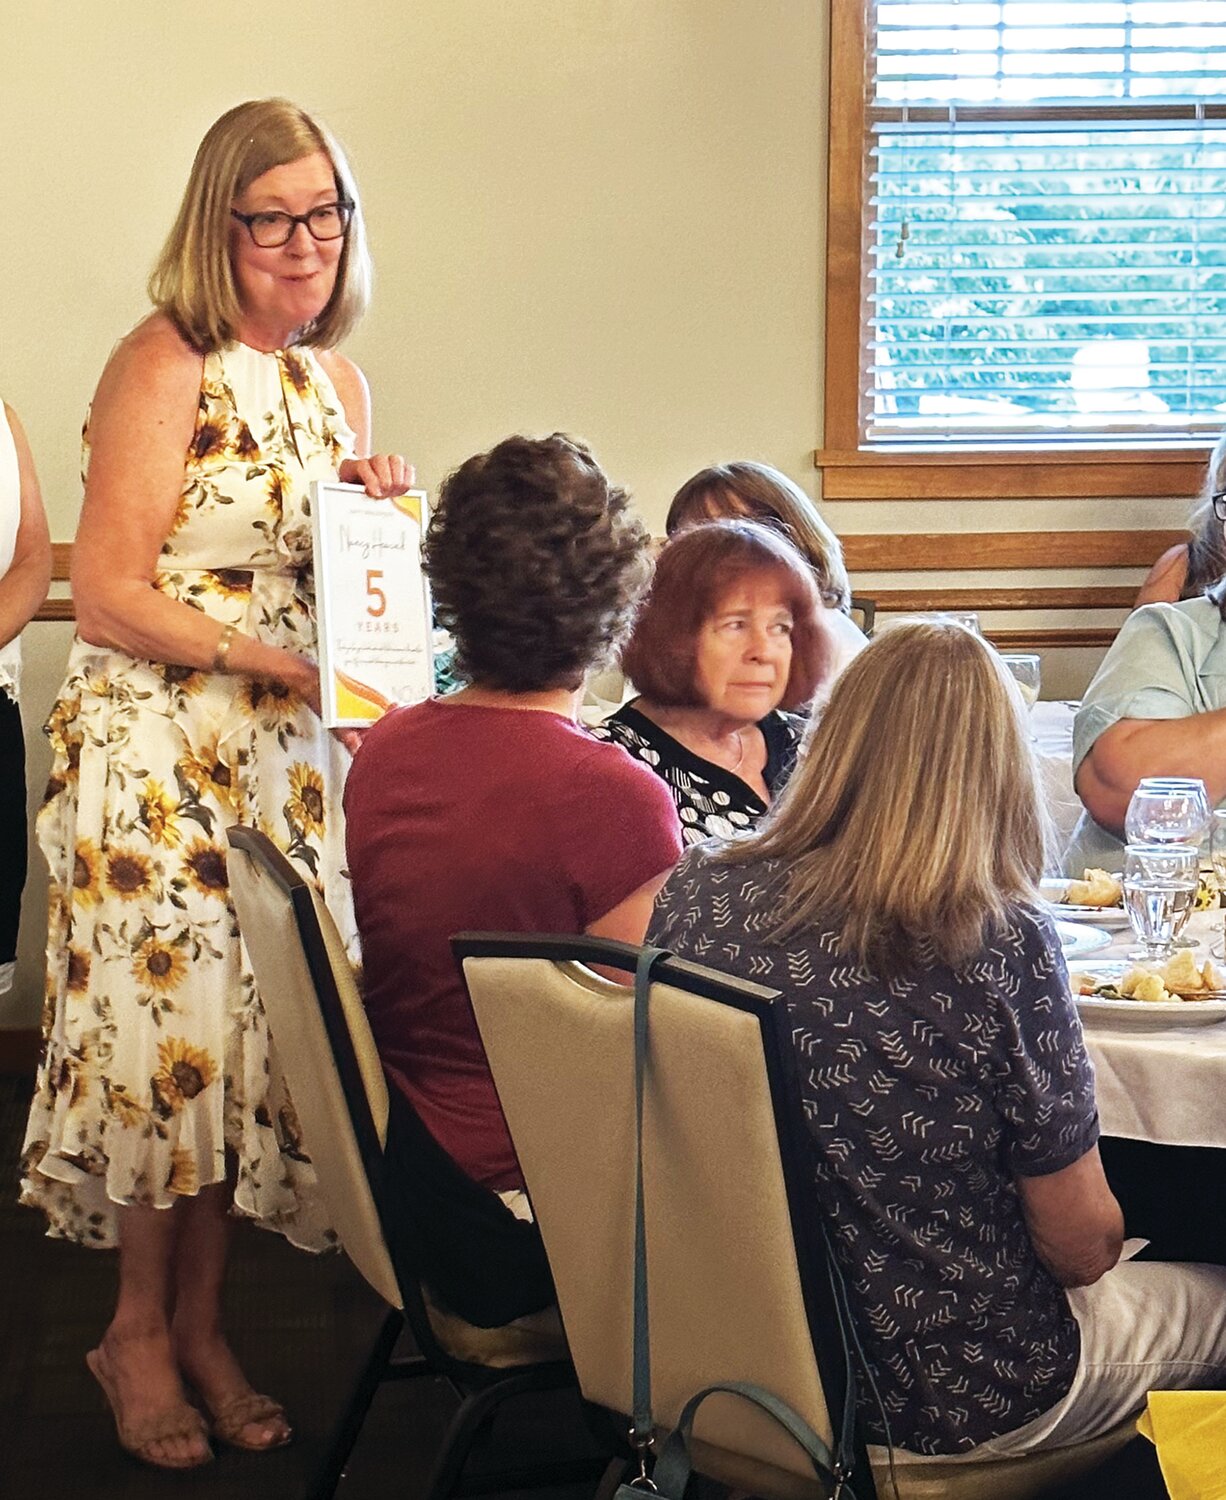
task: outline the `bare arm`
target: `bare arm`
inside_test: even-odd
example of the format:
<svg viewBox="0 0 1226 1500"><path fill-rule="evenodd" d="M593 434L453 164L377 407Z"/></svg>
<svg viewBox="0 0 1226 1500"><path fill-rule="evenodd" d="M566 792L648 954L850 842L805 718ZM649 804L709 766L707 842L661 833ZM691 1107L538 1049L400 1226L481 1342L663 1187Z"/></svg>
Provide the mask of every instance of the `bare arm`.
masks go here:
<svg viewBox="0 0 1226 1500"><path fill-rule="evenodd" d="M1172 603L1178 602L1186 578L1189 561L1188 547L1186 543L1178 543L1164 552L1151 568L1143 582L1134 602L1134 608L1144 604L1163 602Z"/></svg>
<svg viewBox="0 0 1226 1500"><path fill-rule="evenodd" d="M1226 708L1175 719L1145 720L1121 719L1101 734L1079 766L1075 780L1077 793L1098 824L1121 837L1128 804L1139 781L1149 775L1189 776L1204 779L1211 806L1226 798Z"/></svg>
<svg viewBox="0 0 1226 1500"><path fill-rule="evenodd" d="M655 899L671 871L666 869L656 877L642 885L611 910L585 928L588 935L618 940L637 946L644 942ZM626 972L597 965L597 972L616 982L625 983L627 978Z"/></svg>
<svg viewBox="0 0 1226 1500"><path fill-rule="evenodd" d="M371 401L368 383L359 367L345 356L333 351L320 351L320 362L332 381L345 412L346 418L355 435L356 457L342 461L338 470L338 478L343 482L363 485L372 497L383 498L401 494L413 486L414 467L398 454L370 454L371 430Z"/></svg>
<svg viewBox="0 0 1226 1500"><path fill-rule="evenodd" d="M20 633L46 597L51 577L51 550L47 523L33 461L25 434L15 413L6 404L5 409L17 453L20 492L20 512L13 559L9 569L0 581L0 645L6 645Z"/></svg>
<svg viewBox="0 0 1226 1500"><path fill-rule="evenodd" d="M193 436L202 363L163 316L155 314L118 345L104 372L90 413L91 457L82 513L73 553L72 584L80 636L91 644L115 648L141 658L205 669L211 668L222 633L222 626L203 612L154 590L153 581L160 549L171 528L182 488L186 455ZM257 679L280 681L318 705L318 673L310 660L238 633L232 638L225 669Z"/></svg>
<svg viewBox="0 0 1226 1500"><path fill-rule="evenodd" d="M1046 1176L1014 1178L1029 1235L1040 1260L1063 1287L1092 1285L1117 1263L1123 1242L1123 1215L1103 1172L1097 1145L1070 1166Z"/></svg>

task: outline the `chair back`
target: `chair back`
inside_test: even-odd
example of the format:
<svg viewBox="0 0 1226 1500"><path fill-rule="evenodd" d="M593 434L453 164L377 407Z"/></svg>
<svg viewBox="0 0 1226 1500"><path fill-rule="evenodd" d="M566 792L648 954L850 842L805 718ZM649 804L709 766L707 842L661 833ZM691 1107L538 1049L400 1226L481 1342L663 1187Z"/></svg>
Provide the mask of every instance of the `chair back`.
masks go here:
<svg viewBox="0 0 1226 1500"><path fill-rule="evenodd" d="M815 1352L814 1328L832 1332L822 1249L815 1241L812 1182L797 1089L791 1086L790 1029L779 992L672 959L660 965L651 992L644 1116L644 1177L654 1416L671 1427L688 1397L715 1379L757 1382L791 1405L828 1441L832 1435L828 1409L841 1410L841 1369ZM594 974L587 964L632 969L637 950L605 941L462 934L453 941L554 1275L562 1316L583 1394L623 1415L632 1409L632 1307L635 1175L633 991ZM704 1473L765 1493L813 1494L813 1473L800 1449L761 1413L734 1397L716 1396L703 1405L695 1427L696 1454Z"/></svg>
<svg viewBox="0 0 1226 1500"><path fill-rule="evenodd" d="M403 1308L402 1292L387 1249L372 1183L378 1181L388 1113L387 1087L352 969L332 917L314 889L267 836L249 827L228 829L230 889L280 1064L287 1080L324 1201L347 1254L371 1286L393 1307Z"/></svg>

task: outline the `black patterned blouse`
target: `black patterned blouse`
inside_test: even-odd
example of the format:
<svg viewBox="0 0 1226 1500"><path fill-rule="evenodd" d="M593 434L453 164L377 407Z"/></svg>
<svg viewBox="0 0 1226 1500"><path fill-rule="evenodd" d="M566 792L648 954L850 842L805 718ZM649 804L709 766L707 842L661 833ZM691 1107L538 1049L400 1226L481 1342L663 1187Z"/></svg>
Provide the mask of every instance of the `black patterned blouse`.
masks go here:
<svg viewBox="0 0 1226 1500"><path fill-rule="evenodd" d="M597 737L614 742L655 771L667 784L677 807L684 843L689 846L714 837L726 839L755 825L768 808L759 795L736 774L695 754L636 708L633 700L590 731ZM775 799L795 768L806 721L795 715L775 710L758 722L768 750L762 778Z"/></svg>
<svg viewBox="0 0 1226 1500"><path fill-rule="evenodd" d="M1027 1231L1013 1178L1044 1175L1070 1166L1094 1145L1099 1133L1092 1074L1051 917L1021 904L1010 909L1007 925L975 959L955 970L931 960L886 983L841 952L839 934L814 927L774 943L761 915L775 907L783 872L778 860L730 867L696 848L686 853L658 896L648 939L686 957L781 989L791 1012L803 1108L817 1152L816 1193L831 1221L853 1313L896 1445L925 1454L955 1454L1025 1425L1065 1397L1077 1368L1081 1337L1064 1292L1039 1260ZM867 1400L862 1416L873 1441L887 1437L878 1412Z"/></svg>

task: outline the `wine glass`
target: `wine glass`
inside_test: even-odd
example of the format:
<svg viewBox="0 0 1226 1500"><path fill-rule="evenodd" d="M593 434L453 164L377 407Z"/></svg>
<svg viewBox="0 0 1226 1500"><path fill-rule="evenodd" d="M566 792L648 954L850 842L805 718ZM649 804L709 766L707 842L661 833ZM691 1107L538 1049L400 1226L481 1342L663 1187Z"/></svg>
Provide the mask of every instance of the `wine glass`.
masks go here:
<svg viewBox="0 0 1226 1500"><path fill-rule="evenodd" d="M1226 909L1226 807L1213 810L1211 816L1210 839L1210 857L1219 894L1219 904ZM1226 928L1222 940L1211 949L1217 957L1226 956Z"/></svg>
<svg viewBox="0 0 1226 1500"><path fill-rule="evenodd" d="M1127 808L1124 830L1128 843L1188 844L1199 847L1210 827L1210 806L1204 782L1196 778L1152 777L1141 780Z"/></svg>
<svg viewBox="0 0 1226 1500"><path fill-rule="evenodd" d="M940 618L957 623L977 636L982 636L982 631L978 614L971 611L942 611Z"/></svg>
<svg viewBox="0 0 1226 1500"><path fill-rule="evenodd" d="M1041 658L1036 654L1024 654L1002 653L1000 658L1017 683L1019 690L1028 709L1038 700L1041 677Z"/></svg>
<svg viewBox="0 0 1226 1500"><path fill-rule="evenodd" d="M1124 906L1134 933L1142 946L1127 956L1156 960L1168 957L1181 919L1193 907L1198 879L1199 856L1197 848L1190 844L1137 844L1128 844L1124 851L1123 884Z"/></svg>

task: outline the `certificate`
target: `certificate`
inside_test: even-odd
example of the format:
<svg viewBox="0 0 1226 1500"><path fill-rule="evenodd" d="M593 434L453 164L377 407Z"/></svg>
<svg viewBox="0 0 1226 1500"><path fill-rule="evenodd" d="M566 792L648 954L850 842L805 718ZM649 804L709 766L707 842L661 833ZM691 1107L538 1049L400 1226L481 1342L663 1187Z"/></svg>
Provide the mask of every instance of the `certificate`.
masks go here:
<svg viewBox="0 0 1226 1500"><path fill-rule="evenodd" d="M391 706L424 700L433 692L431 609L421 556L427 517L427 493L415 489L392 499L371 499L360 486L318 481L312 485L312 517L322 709L323 722L329 727L360 727L374 722Z"/></svg>

